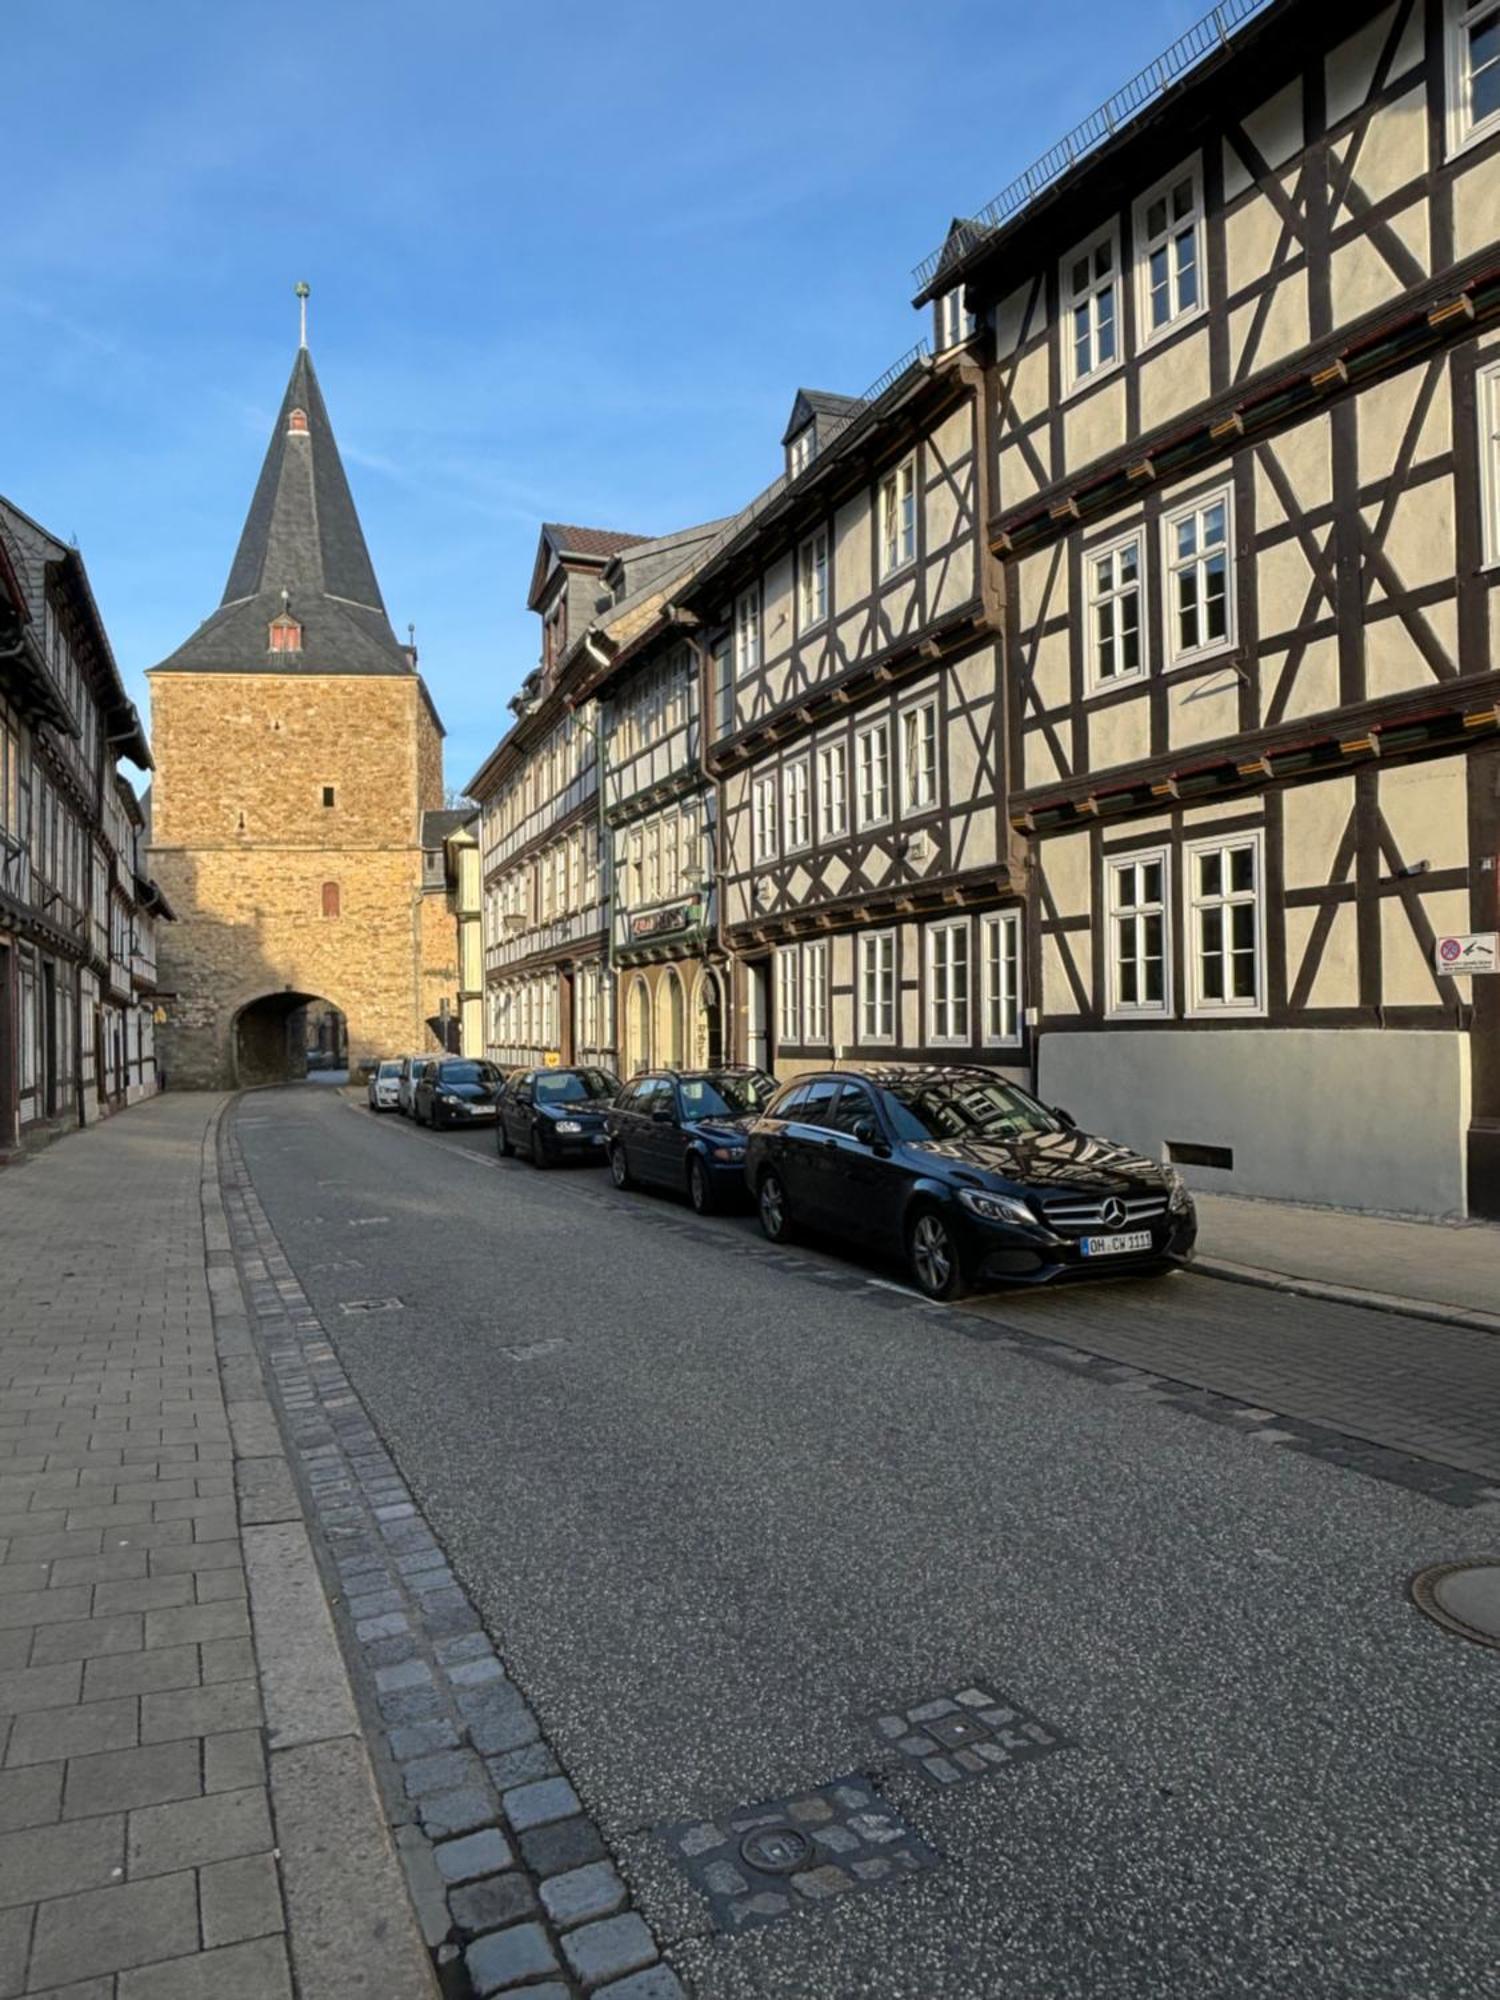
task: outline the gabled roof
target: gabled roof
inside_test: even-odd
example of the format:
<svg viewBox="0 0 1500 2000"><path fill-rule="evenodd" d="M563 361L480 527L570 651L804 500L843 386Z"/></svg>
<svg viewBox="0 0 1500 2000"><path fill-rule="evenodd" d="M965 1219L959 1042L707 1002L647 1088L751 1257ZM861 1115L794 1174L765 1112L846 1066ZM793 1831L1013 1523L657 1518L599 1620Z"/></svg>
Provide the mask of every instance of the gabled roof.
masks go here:
<svg viewBox="0 0 1500 2000"><path fill-rule="evenodd" d="M478 818L478 810L474 806L460 809L440 809L424 811L421 821L421 844L426 850L441 847L447 838Z"/></svg>
<svg viewBox="0 0 1500 2000"><path fill-rule="evenodd" d="M842 420L851 415L861 407L861 399L824 391L799 388L781 442L784 446L812 421L831 418Z"/></svg>
<svg viewBox="0 0 1500 2000"><path fill-rule="evenodd" d="M296 358L219 607L158 671L256 671L393 675L413 672L413 663L391 629L309 352L301 347ZM285 612L303 628L300 652L270 654L269 623Z"/></svg>
<svg viewBox="0 0 1500 2000"><path fill-rule="evenodd" d="M552 560L594 567L602 566L610 557L651 538L636 533L550 522L544 522L541 527L537 554L528 595L528 608L536 609L544 585L551 571Z"/></svg>

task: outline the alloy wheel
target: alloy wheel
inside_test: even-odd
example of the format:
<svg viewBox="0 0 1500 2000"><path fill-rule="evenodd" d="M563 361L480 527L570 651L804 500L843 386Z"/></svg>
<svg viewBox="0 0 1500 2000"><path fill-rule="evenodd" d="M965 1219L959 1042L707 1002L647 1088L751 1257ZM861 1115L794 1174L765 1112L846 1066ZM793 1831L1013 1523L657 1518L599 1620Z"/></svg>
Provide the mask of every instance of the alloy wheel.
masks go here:
<svg viewBox="0 0 1500 2000"><path fill-rule="evenodd" d="M618 1142L609 1150L609 1162L612 1180L615 1186L620 1189L627 1189L630 1184L630 1174L623 1144Z"/></svg>
<svg viewBox="0 0 1500 2000"><path fill-rule="evenodd" d="M759 1214L764 1233L772 1241L779 1241L785 1233L787 1221L784 1191L778 1178L773 1174L767 1174L762 1181L759 1192Z"/></svg>
<svg viewBox="0 0 1500 2000"><path fill-rule="evenodd" d="M692 1207L700 1215L708 1212L711 1206L711 1192L701 1160L694 1156L689 1164L689 1196Z"/></svg>
<svg viewBox="0 0 1500 2000"><path fill-rule="evenodd" d="M914 1274L920 1288L931 1297L947 1297L955 1284L957 1265L956 1255L947 1227L937 1215L927 1212L919 1215L913 1227L911 1238L911 1258Z"/></svg>

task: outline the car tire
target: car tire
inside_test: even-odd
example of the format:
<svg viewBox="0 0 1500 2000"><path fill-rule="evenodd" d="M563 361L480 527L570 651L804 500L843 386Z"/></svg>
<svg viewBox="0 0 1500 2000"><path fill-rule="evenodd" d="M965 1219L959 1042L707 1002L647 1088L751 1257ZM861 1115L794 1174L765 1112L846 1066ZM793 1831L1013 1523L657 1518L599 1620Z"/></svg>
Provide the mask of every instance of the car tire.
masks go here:
<svg viewBox="0 0 1500 2000"><path fill-rule="evenodd" d="M548 1170L556 1163L549 1142L538 1125L534 1124L532 1130L530 1149L533 1166L539 1170Z"/></svg>
<svg viewBox="0 0 1500 2000"><path fill-rule="evenodd" d="M769 1170L762 1174L757 1189L757 1212L763 1233L771 1243L784 1244L795 1239L796 1227L791 1216L784 1186L775 1170Z"/></svg>
<svg viewBox="0 0 1500 2000"><path fill-rule="evenodd" d="M503 1116L497 1114L496 1129L496 1141L497 1155L508 1160L514 1156L514 1147L509 1135Z"/></svg>
<svg viewBox="0 0 1500 2000"><path fill-rule="evenodd" d="M712 1215L717 1205L712 1180L702 1160L696 1153L689 1157L687 1187L689 1202L695 1212L700 1215Z"/></svg>
<svg viewBox="0 0 1500 2000"><path fill-rule="evenodd" d="M611 1176L614 1186L621 1191L628 1191L636 1185L628 1164L628 1160L623 1142L617 1140L608 1149Z"/></svg>
<svg viewBox="0 0 1500 2000"><path fill-rule="evenodd" d="M968 1284L960 1253L949 1223L938 1209L924 1205L915 1211L907 1224L906 1241L908 1270L915 1288L928 1298L938 1301L955 1301L967 1295Z"/></svg>

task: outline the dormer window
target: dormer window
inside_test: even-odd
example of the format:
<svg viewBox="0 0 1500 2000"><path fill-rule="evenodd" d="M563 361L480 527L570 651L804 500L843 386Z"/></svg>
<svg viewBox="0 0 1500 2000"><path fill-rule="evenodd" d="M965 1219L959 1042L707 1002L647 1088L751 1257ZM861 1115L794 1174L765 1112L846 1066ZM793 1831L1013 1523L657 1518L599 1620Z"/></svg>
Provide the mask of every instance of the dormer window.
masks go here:
<svg viewBox="0 0 1500 2000"><path fill-rule="evenodd" d="M792 438L787 447L787 470L789 478L794 479L809 465L815 453L815 426L809 423Z"/></svg>
<svg viewBox="0 0 1500 2000"><path fill-rule="evenodd" d="M269 629L269 651L273 654L283 654L300 653L302 649L302 629L300 623L289 617L282 616L272 620Z"/></svg>
<svg viewBox="0 0 1500 2000"><path fill-rule="evenodd" d="M557 599L544 618L544 665L549 669L555 667L567 646L567 600L565 591Z"/></svg>
<svg viewBox="0 0 1500 2000"><path fill-rule="evenodd" d="M975 316L964 308L963 288L959 287L942 296L938 302L938 330L940 351L945 351L966 342L975 331Z"/></svg>
<svg viewBox="0 0 1500 2000"><path fill-rule="evenodd" d="M294 408L289 414L287 427L289 435L307 435L309 431L309 424L306 412L299 408Z"/></svg>

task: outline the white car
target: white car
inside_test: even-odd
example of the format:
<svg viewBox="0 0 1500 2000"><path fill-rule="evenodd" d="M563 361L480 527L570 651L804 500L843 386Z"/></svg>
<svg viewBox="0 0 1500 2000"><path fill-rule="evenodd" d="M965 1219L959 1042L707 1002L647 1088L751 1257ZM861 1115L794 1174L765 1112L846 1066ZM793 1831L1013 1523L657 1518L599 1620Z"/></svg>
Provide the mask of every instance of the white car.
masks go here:
<svg viewBox="0 0 1500 2000"><path fill-rule="evenodd" d="M367 1090L369 1108L374 1112L394 1111L399 1108L398 1090L402 1066L402 1059L385 1059L380 1062L370 1075Z"/></svg>

